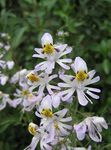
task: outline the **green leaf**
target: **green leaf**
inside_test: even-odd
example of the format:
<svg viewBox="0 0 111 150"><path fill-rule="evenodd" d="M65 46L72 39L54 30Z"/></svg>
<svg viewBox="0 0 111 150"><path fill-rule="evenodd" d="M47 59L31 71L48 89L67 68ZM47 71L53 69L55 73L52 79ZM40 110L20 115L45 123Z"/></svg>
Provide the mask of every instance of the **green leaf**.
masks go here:
<svg viewBox="0 0 111 150"><path fill-rule="evenodd" d="M109 74L111 65L108 59L105 59L103 62L103 68L106 74Z"/></svg>
<svg viewBox="0 0 111 150"><path fill-rule="evenodd" d="M12 48L15 48L21 44L23 40L23 36L26 31L27 31L27 27L23 27L19 29L18 29L15 34L12 41Z"/></svg>
<svg viewBox="0 0 111 150"><path fill-rule="evenodd" d="M14 116L10 116L4 119L3 122L1 119L0 128L0 133L3 133L10 125L14 124L14 125L19 123L19 118L16 116L18 115Z"/></svg>

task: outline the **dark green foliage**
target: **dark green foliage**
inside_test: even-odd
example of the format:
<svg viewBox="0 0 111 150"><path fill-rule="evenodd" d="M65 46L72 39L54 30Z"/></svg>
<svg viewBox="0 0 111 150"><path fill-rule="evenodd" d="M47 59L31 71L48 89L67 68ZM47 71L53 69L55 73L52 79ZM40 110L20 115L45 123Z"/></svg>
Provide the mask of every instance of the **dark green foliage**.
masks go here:
<svg viewBox="0 0 111 150"><path fill-rule="evenodd" d="M4 32L9 34L11 38L10 40L11 46L11 56L15 62L15 67L13 73L22 68L33 69L35 65L40 61L32 57L34 51L34 47L41 47L40 42L41 35L45 32L50 32L54 37L54 41L59 41L57 36L57 32L62 30L69 33L69 36L64 37L62 41L68 44L73 47L73 51L71 57L73 58L78 55L85 59L90 69L95 69L100 76L101 80L98 85L102 91L100 100L94 101L94 105L89 104L87 107L78 107L80 112L87 116L87 113L105 117L106 121L107 121L109 126L109 130L103 132L103 142L97 145L97 144L89 140L89 144L91 144L94 150L110 150L111 148L111 96L111 0L47 0L0 0L0 6L1 10L0 17L0 32ZM28 122L32 121L34 117L34 113L27 113L22 116L19 109L15 110L7 107L8 108L0 112L0 150L20 150L26 147L30 142L32 137L28 134L27 129ZM82 145L75 140L74 143L80 145L78 146L87 146L85 141L82 142ZM72 118L77 117L81 119L81 115L77 111ZM75 104L71 105L72 115L73 113L73 106L75 109ZM1 87L5 91L10 92L9 87L8 89ZM37 122L36 118L34 122Z"/></svg>

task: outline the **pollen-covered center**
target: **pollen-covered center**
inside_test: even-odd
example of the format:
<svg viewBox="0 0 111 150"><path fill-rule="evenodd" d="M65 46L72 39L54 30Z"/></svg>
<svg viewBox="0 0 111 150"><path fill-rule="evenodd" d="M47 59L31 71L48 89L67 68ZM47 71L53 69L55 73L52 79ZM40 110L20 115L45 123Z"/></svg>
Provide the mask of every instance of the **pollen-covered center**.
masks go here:
<svg viewBox="0 0 111 150"><path fill-rule="evenodd" d="M43 115L46 117L50 117L49 118L53 117L53 112L49 109L43 109L41 113Z"/></svg>
<svg viewBox="0 0 111 150"><path fill-rule="evenodd" d="M88 78L88 73L85 72L87 71L78 71L76 75L76 79L79 81L83 81Z"/></svg>
<svg viewBox="0 0 111 150"><path fill-rule="evenodd" d="M36 124L32 123L30 123L28 127L28 130L30 134L34 135L38 132L37 131L38 126Z"/></svg>
<svg viewBox="0 0 111 150"><path fill-rule="evenodd" d="M28 96L30 94L28 90L23 90L22 93L23 96Z"/></svg>
<svg viewBox="0 0 111 150"><path fill-rule="evenodd" d="M54 125L55 129L59 130L59 127L57 122L55 120Z"/></svg>
<svg viewBox="0 0 111 150"><path fill-rule="evenodd" d="M37 74L29 73L27 76L27 77L31 82L35 82L39 81L39 76L35 75Z"/></svg>
<svg viewBox="0 0 111 150"><path fill-rule="evenodd" d="M45 46L44 44L43 52L47 54L51 54L54 53L54 48L52 44L46 44Z"/></svg>

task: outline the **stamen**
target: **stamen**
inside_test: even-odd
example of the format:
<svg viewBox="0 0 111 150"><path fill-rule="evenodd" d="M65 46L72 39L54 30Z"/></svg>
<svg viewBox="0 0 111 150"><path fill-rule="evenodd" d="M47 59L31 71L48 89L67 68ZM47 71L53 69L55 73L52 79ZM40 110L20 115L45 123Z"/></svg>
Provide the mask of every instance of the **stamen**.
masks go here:
<svg viewBox="0 0 111 150"><path fill-rule="evenodd" d="M28 130L30 134L35 135L37 132L38 126L35 124L31 122L28 127Z"/></svg>
<svg viewBox="0 0 111 150"><path fill-rule="evenodd" d="M23 90L22 93L23 96L28 96L30 94L28 90Z"/></svg>
<svg viewBox="0 0 111 150"><path fill-rule="evenodd" d="M59 130L59 127L57 122L55 120L54 125L55 129Z"/></svg>
<svg viewBox="0 0 111 150"><path fill-rule="evenodd" d="M78 71L76 75L76 79L79 81L83 81L88 78L88 73L87 75L86 71Z"/></svg>
<svg viewBox="0 0 111 150"><path fill-rule="evenodd" d="M33 73L29 73L27 76L27 77L31 82L35 82L39 81L39 76L37 76L37 75Z"/></svg>
<svg viewBox="0 0 111 150"><path fill-rule="evenodd" d="M50 118L53 117L53 112L49 109L43 109L41 113L43 115Z"/></svg>
<svg viewBox="0 0 111 150"><path fill-rule="evenodd" d="M47 54L51 54L54 53L54 49L55 50L52 44L51 43L49 44L44 45L43 52Z"/></svg>

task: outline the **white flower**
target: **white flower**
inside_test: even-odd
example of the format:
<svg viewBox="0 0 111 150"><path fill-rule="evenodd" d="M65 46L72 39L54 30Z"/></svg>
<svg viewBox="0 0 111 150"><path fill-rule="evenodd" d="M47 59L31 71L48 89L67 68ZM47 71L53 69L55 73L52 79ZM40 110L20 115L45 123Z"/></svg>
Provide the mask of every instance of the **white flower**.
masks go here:
<svg viewBox="0 0 111 150"><path fill-rule="evenodd" d="M24 83L28 82L27 81L26 76L30 71L31 70L23 69L19 71L14 74L11 78L10 83L12 83L16 84L18 81L20 86L21 85L22 87L22 83L24 87Z"/></svg>
<svg viewBox="0 0 111 150"><path fill-rule="evenodd" d="M40 146L41 150L52 150L52 148L49 144L51 140L50 141L49 135L43 128L39 128L36 124L32 123L30 123L28 127L29 132L34 136L32 139L31 144L29 146L24 149L25 150L35 150L38 143L40 142Z"/></svg>
<svg viewBox="0 0 111 150"><path fill-rule="evenodd" d="M9 98L9 95L4 93L0 91L0 100L1 98L0 106L0 110L2 110L6 107L7 103L12 107L14 107L14 109L17 105L16 106L17 102L16 103L12 100Z"/></svg>
<svg viewBox="0 0 111 150"><path fill-rule="evenodd" d="M61 74L59 77L61 77L59 78L65 82L66 83L59 83L58 85L61 87L67 88L67 90L60 92L60 96L61 95L63 100L65 101L69 101L73 95L76 90L77 94L77 95L79 103L84 106L88 104L88 101L92 103L91 99L89 97L96 99L97 99L100 97L94 93L99 93L100 91L100 89L89 87L89 85L97 82L101 79L100 78L99 76L95 77L94 76L96 72L95 71L95 70L90 71L88 72L87 66L85 62L82 58L78 57L77 56L73 64L71 65L74 72L75 72L75 76L71 76L70 74L70 76Z"/></svg>
<svg viewBox="0 0 111 150"><path fill-rule="evenodd" d="M48 95L44 97L36 112L36 115L41 118L45 118L49 119L53 117L52 106L52 101L50 95Z"/></svg>
<svg viewBox="0 0 111 150"><path fill-rule="evenodd" d="M39 76L35 71L30 72L27 76L27 77L29 81L28 83L32 86L31 87L32 90L38 87L38 93L43 93L45 89L46 88L49 94L53 94L52 88L54 90L60 90L60 87L53 85L52 86L49 82L53 79L57 78L58 75L54 74L49 76L49 75L45 73L41 73Z"/></svg>
<svg viewBox="0 0 111 150"><path fill-rule="evenodd" d="M48 33L46 33L42 36L41 40L42 46L42 48L35 48L35 50L37 53L38 54L34 54L33 57L35 57L44 59L46 60L42 62L37 65L36 66L35 68L37 71L42 70L42 71L45 70L45 72L49 74L53 72L52 71L55 67L55 63L59 64L61 67L67 70L71 69L70 68L69 66L64 63L71 63L72 61L72 60L68 58L65 58L59 59L63 56L71 52L72 50L72 48L71 47L67 47L67 44L53 44L53 40L52 36Z"/></svg>
<svg viewBox="0 0 111 150"><path fill-rule="evenodd" d="M23 106L23 111L31 111L34 107L38 105L42 99L43 95L41 94L37 94L37 92L32 92L27 84L24 84L24 87L22 83L22 89L21 90L17 89L16 88L16 93L14 93L15 98L14 98L13 102L17 102L17 105L19 105L19 104Z"/></svg>
<svg viewBox="0 0 111 150"><path fill-rule="evenodd" d="M0 68L5 69L6 67L6 62L4 60L0 60Z"/></svg>
<svg viewBox="0 0 111 150"><path fill-rule="evenodd" d="M14 61L7 61L6 63L9 70L13 68L14 66Z"/></svg>
<svg viewBox="0 0 111 150"><path fill-rule="evenodd" d="M72 149L70 150L91 150L91 146L89 144L88 148L80 147L75 147Z"/></svg>
<svg viewBox="0 0 111 150"><path fill-rule="evenodd" d="M69 130L73 129L72 128L72 126L71 125L67 125L66 123L71 121L73 119L70 117L66 117L65 119L65 115L67 114L68 109L64 109L57 112L53 113L52 108L52 103L51 105L52 101L51 98L49 95L47 96L42 100L41 104L36 112L36 116L40 117L41 119L41 121L40 126L41 126L45 129L46 129L49 134L50 134L50 138L54 139L56 137L65 136L69 134Z"/></svg>
<svg viewBox="0 0 111 150"><path fill-rule="evenodd" d="M83 121L80 123L76 125L74 125L74 130L76 131L77 137L79 140L83 140L85 138L86 132L88 132L91 139L96 142L100 142L102 141L102 137L100 133L102 132L102 127L106 129L108 129L108 126L104 118L103 117L99 117L96 116L92 117L88 117Z"/></svg>
<svg viewBox="0 0 111 150"><path fill-rule="evenodd" d="M5 85L8 80L8 76L5 75L0 72L0 83L1 85Z"/></svg>

